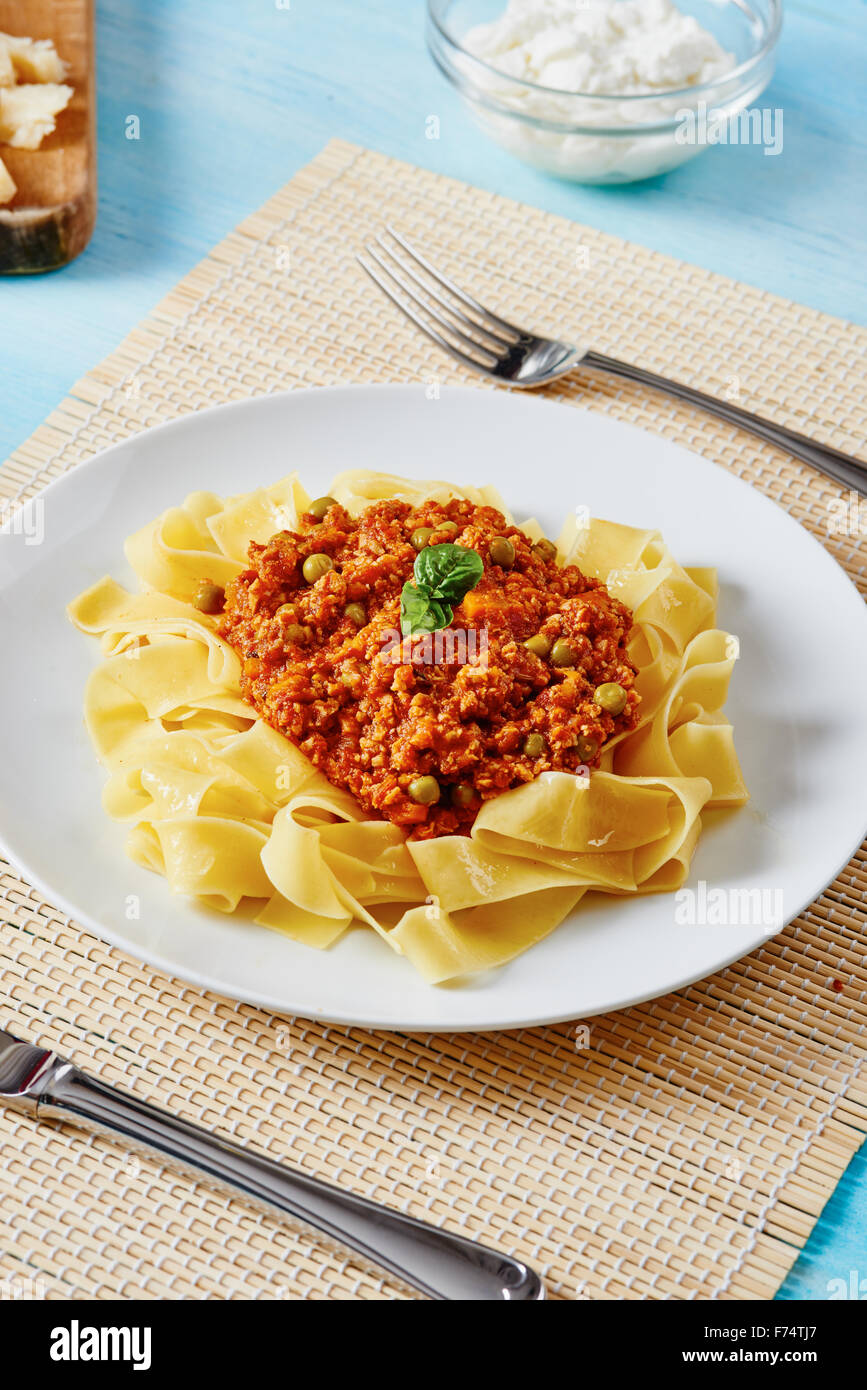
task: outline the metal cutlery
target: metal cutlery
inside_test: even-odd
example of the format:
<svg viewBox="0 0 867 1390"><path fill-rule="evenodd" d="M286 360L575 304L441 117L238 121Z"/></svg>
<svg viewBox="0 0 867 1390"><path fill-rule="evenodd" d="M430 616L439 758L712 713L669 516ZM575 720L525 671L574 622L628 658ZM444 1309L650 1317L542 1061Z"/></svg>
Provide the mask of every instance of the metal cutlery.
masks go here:
<svg viewBox="0 0 867 1390"><path fill-rule="evenodd" d="M41 1119L65 1121L116 1137L157 1154L220 1185L230 1185L259 1205L289 1217L293 1225L314 1234L318 1243L345 1253L348 1249L366 1265L388 1271L402 1283L436 1300L537 1301L545 1299L544 1287L535 1272L517 1260L329 1184L242 1147L97 1080L53 1052L22 1041L0 1029L0 1099Z"/></svg>
<svg viewBox="0 0 867 1390"><path fill-rule="evenodd" d="M396 230L391 227L356 258L363 269L420 331L464 366L506 386L529 389L548 384L578 368L605 372L661 391L750 432L811 465L841 485L867 495L867 464L747 411L735 405L649 371L560 340L541 337L519 327L489 309L435 268L430 259L412 247Z"/></svg>

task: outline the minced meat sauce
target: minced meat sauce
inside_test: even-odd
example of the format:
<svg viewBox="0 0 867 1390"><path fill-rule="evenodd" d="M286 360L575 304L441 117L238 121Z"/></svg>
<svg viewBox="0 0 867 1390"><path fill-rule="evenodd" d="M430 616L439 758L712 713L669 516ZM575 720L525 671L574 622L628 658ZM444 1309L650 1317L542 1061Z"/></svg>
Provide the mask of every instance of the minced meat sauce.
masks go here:
<svg viewBox="0 0 867 1390"><path fill-rule="evenodd" d="M281 531L265 544L250 544L250 566L228 585L219 630L242 658L242 692L264 719L291 740L332 783L349 791L365 811L403 826L415 839L469 832L483 801L553 770L572 772L596 764L606 739L637 724L636 669L625 652L633 615L597 580L584 576L575 565L557 566L551 544L536 544L493 508L459 500L418 505L388 499L370 506L356 519L335 503L304 515L300 532ZM403 584L410 579L420 544L452 543L478 552L485 573L455 608L447 631L400 639L400 601Z"/></svg>

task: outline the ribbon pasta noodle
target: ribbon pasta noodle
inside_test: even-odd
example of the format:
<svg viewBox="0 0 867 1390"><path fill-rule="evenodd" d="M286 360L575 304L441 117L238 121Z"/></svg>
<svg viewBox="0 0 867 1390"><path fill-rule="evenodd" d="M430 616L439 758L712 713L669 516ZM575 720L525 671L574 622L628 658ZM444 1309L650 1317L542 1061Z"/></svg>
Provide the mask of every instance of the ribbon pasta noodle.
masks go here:
<svg viewBox="0 0 867 1390"><path fill-rule="evenodd" d="M724 707L737 641L715 627L717 584L713 569L680 567L657 532L575 515L558 538L558 558L601 580L635 615L627 653L638 669L639 724L604 745L600 769L580 775L553 771L483 802L470 834L414 840L389 820L371 820L349 793L331 784L293 744L262 719L241 695L239 657L218 634L216 621L190 601L203 574L222 586L244 569L248 545L298 527L310 499L294 473L274 485L226 499L197 491L128 539L125 552L141 587L133 594L107 576L78 597L67 610L79 630L99 638L104 656L86 684L84 715L97 757L109 774L102 797L108 815L128 825L127 852L136 863L166 877L171 888L224 913L244 912L265 926L313 948L329 948L352 926L364 925L434 984L509 961L550 933L590 891L623 896L676 890L685 880L706 809L741 805L747 797ZM445 501L458 497L508 513L497 491L351 470L336 477L329 491L353 516L384 498ZM535 521L521 527L533 540L543 534Z"/></svg>

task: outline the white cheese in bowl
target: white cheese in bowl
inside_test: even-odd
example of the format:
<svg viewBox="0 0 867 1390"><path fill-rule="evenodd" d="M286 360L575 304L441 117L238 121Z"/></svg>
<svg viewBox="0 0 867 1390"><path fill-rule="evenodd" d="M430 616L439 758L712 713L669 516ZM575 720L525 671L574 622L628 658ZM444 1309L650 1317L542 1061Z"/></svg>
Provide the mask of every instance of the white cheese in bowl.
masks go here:
<svg viewBox="0 0 867 1390"><path fill-rule="evenodd" d="M704 83L719 77L734 65L734 59L697 20L680 12L670 0L510 0L500 19L472 29L463 40L466 50L510 76L564 92L594 95L645 95Z"/></svg>
<svg viewBox="0 0 867 1390"><path fill-rule="evenodd" d="M670 94L722 80L737 62L695 18L684 14L669 0L509 0L504 13L494 22L473 27L462 39L463 51L487 65L488 72L473 71L472 81L481 98L490 98L494 106L479 101L475 111L488 133L519 156L561 175L591 181L618 181L651 176L688 158L696 149L675 142L673 130L661 131L658 127L671 124L684 100ZM657 133L639 128L657 126ZM519 119L500 113L511 110Z"/></svg>

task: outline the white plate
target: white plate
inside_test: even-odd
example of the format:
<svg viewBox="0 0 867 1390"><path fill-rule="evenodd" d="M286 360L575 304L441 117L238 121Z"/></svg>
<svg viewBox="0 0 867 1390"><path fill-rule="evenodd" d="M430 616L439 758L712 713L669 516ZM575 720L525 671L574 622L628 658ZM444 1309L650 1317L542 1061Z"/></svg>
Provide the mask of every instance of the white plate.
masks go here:
<svg viewBox="0 0 867 1390"><path fill-rule="evenodd" d="M67 623L65 602L106 573L131 583L121 550L124 537L195 488L231 493L253 488L297 468L314 495L341 469L356 467L498 485L518 520L534 513L552 535L575 504L626 523L660 528L681 563L717 565L722 581L719 622L742 642L728 708L752 801L746 809L709 818L689 879L715 887L781 892L787 921L812 900L844 865L864 835L867 774L867 620L858 594L825 550L779 508L725 471L667 441L599 416L534 398L470 389L447 389L435 400L427 387L325 388L253 400L185 418L114 447L53 484L0 542L0 589L4 658L0 714L5 746L0 768L0 838L25 877L52 901L100 936L178 977L278 1012L375 1027L449 1031L506 1028L592 1015L676 989L746 954L769 935L766 926L678 926L673 895L589 899L546 940L506 967L449 988L428 986L368 930L353 931L328 952L313 951L245 921L232 921L171 895L164 880L134 865L124 854L125 828L107 819L99 804L102 778L82 722L82 690L99 648ZM45 539L32 544L41 516Z"/></svg>

